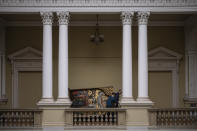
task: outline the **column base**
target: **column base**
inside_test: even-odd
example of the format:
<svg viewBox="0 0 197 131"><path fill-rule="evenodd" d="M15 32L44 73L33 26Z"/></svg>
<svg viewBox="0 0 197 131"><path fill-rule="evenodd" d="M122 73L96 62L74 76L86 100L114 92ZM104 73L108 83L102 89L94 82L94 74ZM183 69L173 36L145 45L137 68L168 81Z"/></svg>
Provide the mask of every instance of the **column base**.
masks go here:
<svg viewBox="0 0 197 131"><path fill-rule="evenodd" d="M8 100L6 96L7 95L2 95L2 97L0 97L0 105L3 104L7 104Z"/></svg>
<svg viewBox="0 0 197 131"><path fill-rule="evenodd" d="M134 97L122 97L121 102L120 100L120 105L124 107L130 106L134 104L135 103L137 102L132 98Z"/></svg>
<svg viewBox="0 0 197 131"><path fill-rule="evenodd" d="M136 103L147 106L153 106L155 104L147 97L138 97Z"/></svg>
<svg viewBox="0 0 197 131"><path fill-rule="evenodd" d="M54 102L54 99L52 98L42 98L37 104L38 106L47 105L51 105L52 104L53 106Z"/></svg>
<svg viewBox="0 0 197 131"><path fill-rule="evenodd" d="M59 105L65 105L66 107L70 107L72 102L71 102L69 98L58 98L55 103Z"/></svg>
<svg viewBox="0 0 197 131"><path fill-rule="evenodd" d="M144 103L154 103L147 97L138 97L137 100L137 102Z"/></svg>

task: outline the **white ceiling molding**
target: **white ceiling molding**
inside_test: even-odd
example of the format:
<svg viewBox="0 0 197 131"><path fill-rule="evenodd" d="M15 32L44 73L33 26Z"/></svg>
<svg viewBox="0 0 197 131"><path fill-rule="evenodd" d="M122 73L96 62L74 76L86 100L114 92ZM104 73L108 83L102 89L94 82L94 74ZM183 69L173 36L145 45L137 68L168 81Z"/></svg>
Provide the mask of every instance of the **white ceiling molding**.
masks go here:
<svg viewBox="0 0 197 131"><path fill-rule="evenodd" d="M172 107L179 107L179 61L181 60L182 56L182 55L169 49L163 47L159 47L154 49L150 51L149 51L148 55L149 61L149 71L170 71L172 74Z"/></svg>
<svg viewBox="0 0 197 131"><path fill-rule="evenodd" d="M184 22L180 21L149 21L148 27L149 26L184 26ZM41 21L8 21L6 24L6 26L42 26L42 25ZM70 21L69 26L94 26L96 25L96 21ZM121 21L100 21L99 24L99 26L122 26ZM138 23L134 22L133 26L137 26L137 24ZM57 26L57 23L54 23L53 26Z"/></svg>
<svg viewBox="0 0 197 131"><path fill-rule="evenodd" d="M66 6L79 7L83 6L96 7L105 6L107 7L112 6L116 6L120 7L121 6L125 7L130 6L167 6L173 7L180 6L180 7L187 6L193 6L197 5L197 1L195 0L46 0L48 1L44 0L0 0L0 4L3 6Z"/></svg>
<svg viewBox="0 0 197 131"><path fill-rule="evenodd" d="M20 50L8 56L8 57L11 61L12 65L12 108L18 108L19 106L19 101L18 94L19 96L18 87L18 73L21 71L42 71L42 52L38 50L31 47L27 47L25 48Z"/></svg>
<svg viewBox="0 0 197 131"><path fill-rule="evenodd" d="M5 12L9 13L18 12L18 13L23 12L34 12L47 11L51 11L53 12L66 10L70 12L82 13L87 12L109 12L132 11L150 11L154 13L171 12L180 12L178 13L185 12L197 12L197 1L195 0L0 0L0 12Z"/></svg>

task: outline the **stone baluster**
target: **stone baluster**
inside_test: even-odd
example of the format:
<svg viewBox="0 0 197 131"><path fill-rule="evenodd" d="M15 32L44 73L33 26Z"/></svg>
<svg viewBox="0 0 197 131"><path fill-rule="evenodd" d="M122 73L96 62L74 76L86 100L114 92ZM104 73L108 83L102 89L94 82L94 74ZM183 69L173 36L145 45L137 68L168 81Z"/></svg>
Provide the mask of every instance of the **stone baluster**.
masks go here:
<svg viewBox="0 0 197 131"><path fill-rule="evenodd" d="M88 112L87 115L87 126L90 126L90 116Z"/></svg>
<svg viewBox="0 0 197 131"><path fill-rule="evenodd" d="M114 114L114 124L116 125L118 121L117 120L118 113L116 111Z"/></svg>
<svg viewBox="0 0 197 131"><path fill-rule="evenodd" d="M96 112L93 112L92 119L92 125L95 126L95 114L94 113Z"/></svg>
<svg viewBox="0 0 197 131"><path fill-rule="evenodd" d="M97 112L95 112L95 126L99 125L98 124L98 120L99 121Z"/></svg>
<svg viewBox="0 0 197 131"><path fill-rule="evenodd" d="M16 116L17 118L16 113L16 112L13 112L13 126L16 127L17 127L17 123Z"/></svg>
<svg viewBox="0 0 197 131"><path fill-rule="evenodd" d="M112 125L113 124L112 121L112 112L109 112L109 124Z"/></svg>
<svg viewBox="0 0 197 131"><path fill-rule="evenodd" d="M17 118L18 116L17 122L19 126L22 126L20 114L20 112L17 112Z"/></svg>
<svg viewBox="0 0 197 131"><path fill-rule="evenodd" d="M77 117L76 112L73 112L73 121L74 123L72 124L76 125L77 121Z"/></svg>
<svg viewBox="0 0 197 131"><path fill-rule="evenodd" d="M4 120L3 115L4 114L0 115L0 127L4 126L3 125L3 118Z"/></svg>
<svg viewBox="0 0 197 131"><path fill-rule="evenodd" d="M9 111L8 116L8 126L11 126L11 113Z"/></svg>
<svg viewBox="0 0 197 131"><path fill-rule="evenodd" d="M81 115L78 111L78 121L77 122L80 127L81 125Z"/></svg>
<svg viewBox="0 0 197 131"><path fill-rule="evenodd" d="M87 113L83 113L82 118L82 125L85 126L86 122L86 115L85 114Z"/></svg>
<svg viewBox="0 0 197 131"><path fill-rule="evenodd" d="M103 119L103 114L102 116L103 112L100 113L101 125L105 125L102 123L104 122Z"/></svg>

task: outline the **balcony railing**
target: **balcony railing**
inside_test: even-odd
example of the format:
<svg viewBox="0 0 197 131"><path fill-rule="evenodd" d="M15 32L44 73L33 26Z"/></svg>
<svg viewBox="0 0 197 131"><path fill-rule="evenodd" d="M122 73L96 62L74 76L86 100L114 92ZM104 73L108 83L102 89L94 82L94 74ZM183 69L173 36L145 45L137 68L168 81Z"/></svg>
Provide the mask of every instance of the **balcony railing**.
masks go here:
<svg viewBox="0 0 197 131"><path fill-rule="evenodd" d="M40 110L21 109L1 109L0 112L0 128L37 128L41 127L41 119L42 119L41 115L42 111Z"/></svg>
<svg viewBox="0 0 197 131"><path fill-rule="evenodd" d="M127 109L117 108L105 108L101 109L85 108L68 108L70 109L66 109L65 113L66 117L66 128L72 128L76 129L87 128L116 128L121 129L125 128L126 110Z"/></svg>
<svg viewBox="0 0 197 131"><path fill-rule="evenodd" d="M149 114L150 126L153 127L169 128L174 127L184 127L197 128L197 108L173 108L169 109L149 109Z"/></svg>

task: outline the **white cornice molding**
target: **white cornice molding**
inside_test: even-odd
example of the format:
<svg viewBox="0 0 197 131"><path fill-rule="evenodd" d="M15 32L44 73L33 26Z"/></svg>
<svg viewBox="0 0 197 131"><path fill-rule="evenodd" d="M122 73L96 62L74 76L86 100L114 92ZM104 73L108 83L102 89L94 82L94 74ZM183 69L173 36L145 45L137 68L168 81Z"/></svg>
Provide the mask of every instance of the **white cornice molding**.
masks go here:
<svg viewBox="0 0 197 131"><path fill-rule="evenodd" d="M151 7L149 6L167 7L175 7L179 6L180 7L189 6L194 7L192 6L197 6L197 1L195 0L46 0L48 1L44 0L0 0L0 6L8 6L6 7L20 6L24 7L29 6L50 6L48 7L55 6L59 6L78 7L101 7L106 6L104 7L114 6L119 7L138 6Z"/></svg>
<svg viewBox="0 0 197 131"><path fill-rule="evenodd" d="M180 21L149 21L148 26L178 26L182 27L184 26L184 22ZM43 26L41 22L37 21L11 21L6 23L6 26L10 27L17 26ZM69 24L69 26L94 26L96 25L96 21L71 21ZM101 21L99 22L99 26L122 26L121 21L121 20L119 21ZM137 26L137 23L135 22L134 21L133 26ZM52 24L55 26L57 26L57 23Z"/></svg>
<svg viewBox="0 0 197 131"><path fill-rule="evenodd" d="M150 59L155 59L153 60L158 59L156 60L160 59L158 60L167 59L171 60L174 59L178 60L182 59L183 56L180 54L176 52L161 46L161 47L156 48L151 50L151 51L148 52L149 58Z"/></svg>
<svg viewBox="0 0 197 131"><path fill-rule="evenodd" d="M27 60L34 59L32 60L40 59L38 60L42 59L42 52L34 48L30 47L27 47L25 48L13 53L14 54L10 54L8 57L11 61L18 60Z"/></svg>
<svg viewBox="0 0 197 131"><path fill-rule="evenodd" d="M25 12L29 12L50 11L65 11L81 13L88 12L111 12L134 11L149 11L154 13L171 12L197 12L197 0L46 0L0 0L0 12L10 13Z"/></svg>

